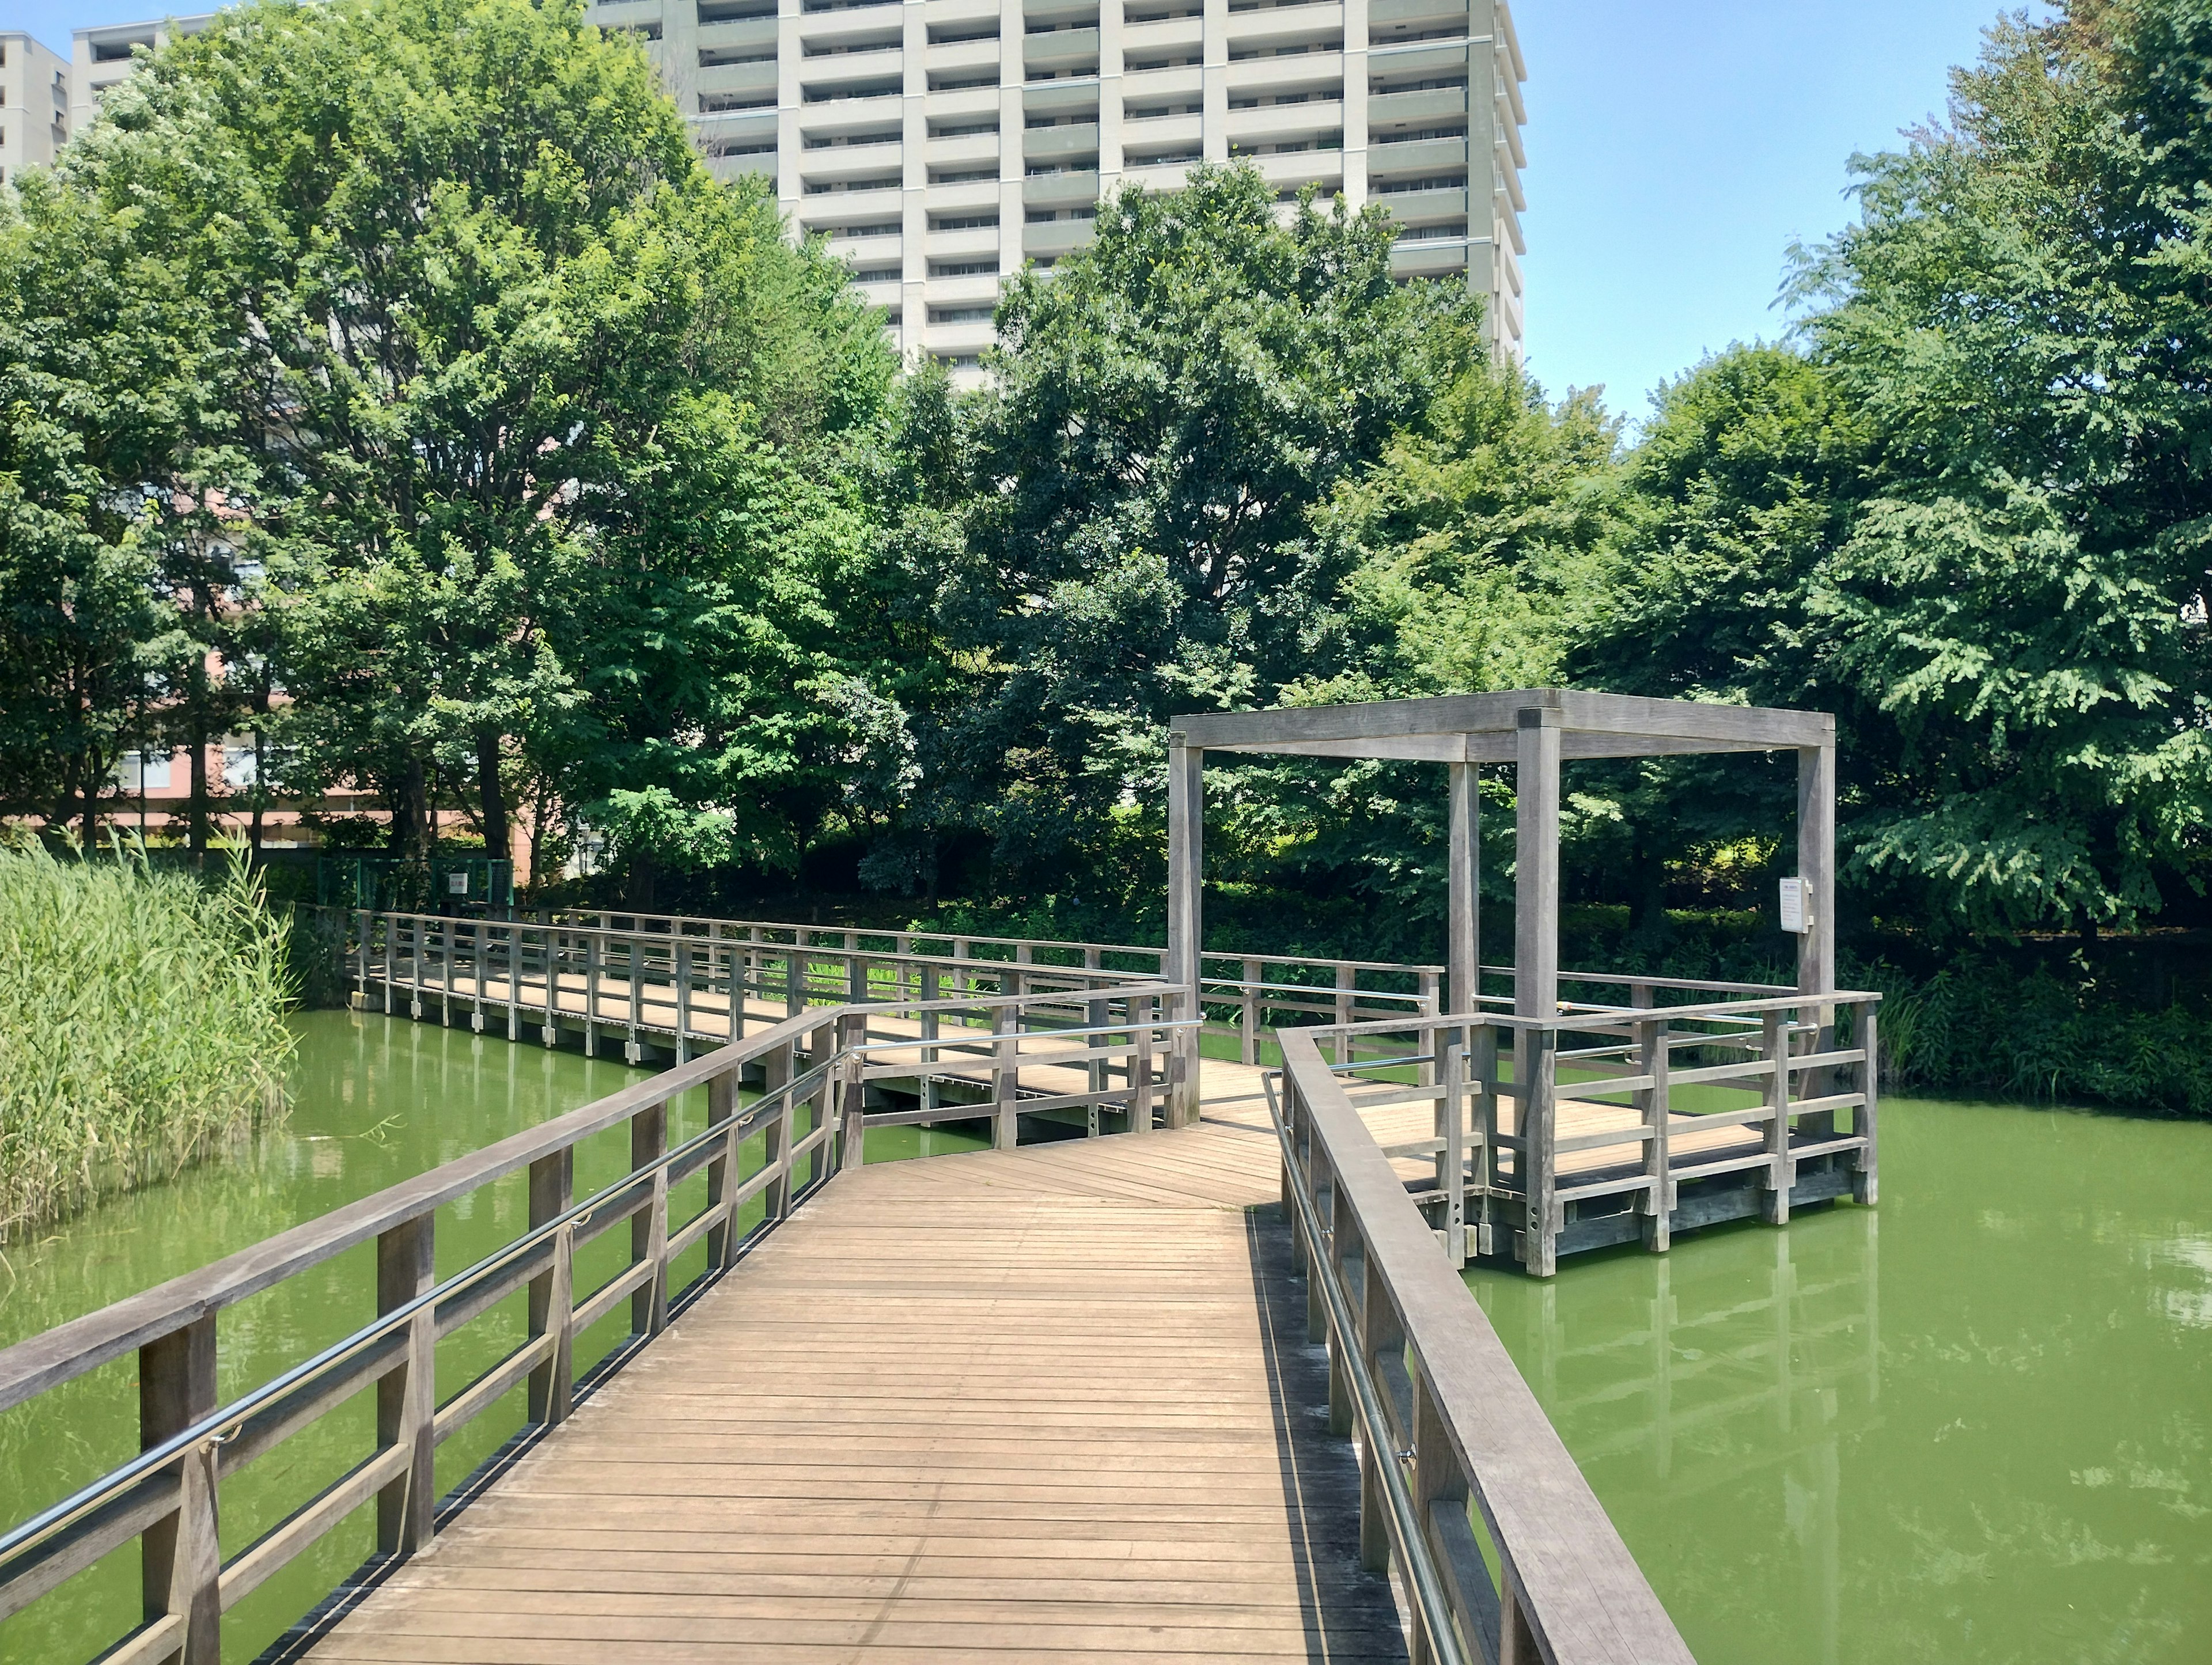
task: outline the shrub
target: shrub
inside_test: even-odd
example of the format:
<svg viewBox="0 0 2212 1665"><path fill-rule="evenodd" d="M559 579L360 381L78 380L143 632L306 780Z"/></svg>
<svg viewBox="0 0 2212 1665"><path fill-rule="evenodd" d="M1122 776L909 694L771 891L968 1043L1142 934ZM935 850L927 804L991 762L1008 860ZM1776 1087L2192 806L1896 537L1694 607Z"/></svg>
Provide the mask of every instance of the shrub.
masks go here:
<svg viewBox="0 0 2212 1665"><path fill-rule="evenodd" d="M285 968L285 922L265 908L258 883L240 865L210 884L184 872L156 872L135 854L108 859L58 858L25 840L0 851L0 1233L82 1206L99 1194L179 1170L282 1112L283 1078L295 1043L283 1015L291 994Z"/></svg>

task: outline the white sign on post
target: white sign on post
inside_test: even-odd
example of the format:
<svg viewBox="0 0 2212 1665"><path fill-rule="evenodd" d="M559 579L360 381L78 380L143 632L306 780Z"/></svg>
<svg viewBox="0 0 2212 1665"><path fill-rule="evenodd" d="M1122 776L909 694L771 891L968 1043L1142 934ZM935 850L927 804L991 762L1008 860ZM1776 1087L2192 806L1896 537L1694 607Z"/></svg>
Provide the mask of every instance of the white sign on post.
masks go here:
<svg viewBox="0 0 2212 1665"><path fill-rule="evenodd" d="M464 896L468 893L468 875L465 871L448 872L447 882L449 895Z"/></svg>
<svg viewBox="0 0 2212 1665"><path fill-rule="evenodd" d="M1807 882L1801 878L1792 877L1781 878L1779 902L1780 928L1786 933L1804 934L1810 929Z"/></svg>

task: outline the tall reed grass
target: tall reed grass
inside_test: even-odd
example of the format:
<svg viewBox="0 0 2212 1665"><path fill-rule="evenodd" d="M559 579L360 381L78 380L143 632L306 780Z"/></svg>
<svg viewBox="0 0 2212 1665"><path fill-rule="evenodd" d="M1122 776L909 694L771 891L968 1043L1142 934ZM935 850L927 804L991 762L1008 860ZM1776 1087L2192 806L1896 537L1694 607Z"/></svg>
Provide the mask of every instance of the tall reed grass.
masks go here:
<svg viewBox="0 0 2212 1665"><path fill-rule="evenodd" d="M283 1112L283 1084L295 1042L283 1015L290 998L283 921L265 907L258 881L240 866L213 884L181 872L159 872L120 848L105 857L56 857L27 838L0 848L0 1242L25 1224L71 1212L101 1194L179 1170Z"/></svg>

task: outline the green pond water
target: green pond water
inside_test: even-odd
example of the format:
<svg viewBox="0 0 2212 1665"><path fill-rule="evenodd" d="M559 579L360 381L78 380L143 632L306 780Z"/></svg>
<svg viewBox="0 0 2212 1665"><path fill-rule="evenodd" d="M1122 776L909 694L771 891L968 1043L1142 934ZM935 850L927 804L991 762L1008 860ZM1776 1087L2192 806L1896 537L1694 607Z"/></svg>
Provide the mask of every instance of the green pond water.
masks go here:
<svg viewBox="0 0 2212 1665"><path fill-rule="evenodd" d="M1784 1231L1747 1224L1680 1237L1663 1258L1630 1249L1571 1258L1552 1284L1478 1269L1468 1281L1704 1665L1818 1662L2202 1662L2212 1660L2212 1127L2004 1107L1892 1100L1884 1104L1881 1206L1803 1214ZM635 1070L384 1017L305 1016L289 1122L251 1149L7 1247L0 1276L0 1345L19 1340L621 1087ZM128 1457L136 1444L136 1370L127 1359L0 1418L0 1514L10 1523ZM365 1322L374 1304L371 1253L365 1246L223 1314L222 1391L240 1393ZM366 1394L224 1486L225 1551L235 1553L371 1448L374 1403ZM0 1662L89 1659L136 1619L137 1560L130 1548L0 1626ZM226 1659L247 1662L370 1551L369 1509L226 1617ZM439 1271L454 1273L523 1230L527 1209L519 1175L440 1213ZM440 1347L441 1397L519 1342L525 1329L520 1297ZM522 1425L520 1390L441 1451L441 1486L459 1480ZM871 1160L975 1147L981 1140L954 1129L871 1134ZM613 1129L579 1153L580 1196L627 1169L627 1134ZM580 1257L580 1285L604 1278L627 1253L617 1232ZM585 1363L620 1342L618 1316L579 1348ZM703 1101L674 1106L672 1139L703 1125ZM673 1200L680 1220L704 1197L696 1177Z"/></svg>

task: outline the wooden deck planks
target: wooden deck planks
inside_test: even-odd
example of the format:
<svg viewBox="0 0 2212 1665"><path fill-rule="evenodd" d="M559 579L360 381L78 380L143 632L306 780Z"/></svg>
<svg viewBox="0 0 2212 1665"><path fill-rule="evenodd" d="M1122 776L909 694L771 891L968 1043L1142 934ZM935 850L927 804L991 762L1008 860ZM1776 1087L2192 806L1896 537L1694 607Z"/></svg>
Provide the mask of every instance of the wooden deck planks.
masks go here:
<svg viewBox="0 0 2212 1665"><path fill-rule="evenodd" d="M1324 1431L1325 1377L1280 1232L1247 1211L1277 1191L1276 1147L1249 1127L1219 1121L1192 1129L876 1165L842 1176L451 1523L430 1553L401 1566L314 1644L312 1659L443 1665L622 1661L1068 1662L1403 1660L1406 1647L1388 1585L1357 1567L1357 1476L1348 1447Z"/></svg>

